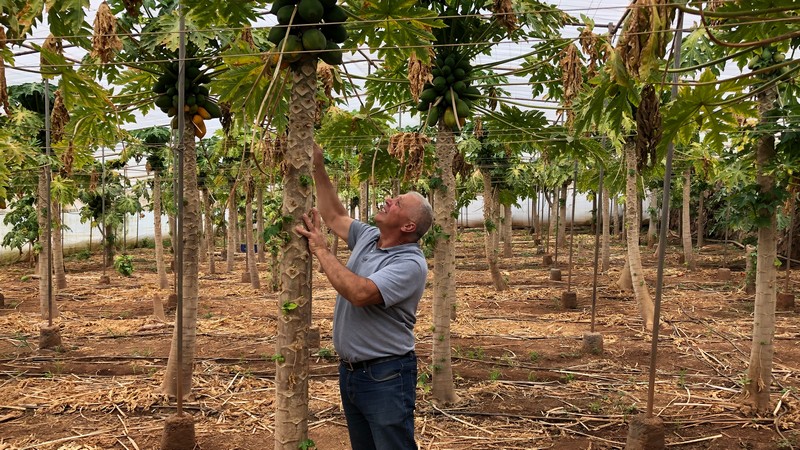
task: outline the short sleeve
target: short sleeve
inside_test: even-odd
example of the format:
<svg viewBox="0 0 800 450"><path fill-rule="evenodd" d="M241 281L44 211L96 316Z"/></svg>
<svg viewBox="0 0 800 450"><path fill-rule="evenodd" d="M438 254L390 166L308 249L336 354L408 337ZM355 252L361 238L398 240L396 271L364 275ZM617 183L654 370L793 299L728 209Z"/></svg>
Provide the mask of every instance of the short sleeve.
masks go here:
<svg viewBox="0 0 800 450"><path fill-rule="evenodd" d="M410 298L418 298L424 289L427 273L427 265L422 266L420 261L415 258L412 257L408 258L398 258L388 264L368 277L371 280L375 283L379 290L384 301L384 305L388 307Z"/></svg>

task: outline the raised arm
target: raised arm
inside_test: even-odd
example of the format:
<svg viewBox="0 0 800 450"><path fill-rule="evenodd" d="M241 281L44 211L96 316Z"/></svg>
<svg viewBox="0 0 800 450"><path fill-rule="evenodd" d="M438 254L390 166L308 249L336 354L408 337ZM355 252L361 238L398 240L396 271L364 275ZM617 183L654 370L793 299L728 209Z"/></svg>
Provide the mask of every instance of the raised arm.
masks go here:
<svg viewBox="0 0 800 450"><path fill-rule="evenodd" d="M350 226L353 221L339 198L336 190L332 183L324 165L324 159L322 148L315 143L313 153L313 173L317 194L317 208L326 225L337 235L347 242Z"/></svg>

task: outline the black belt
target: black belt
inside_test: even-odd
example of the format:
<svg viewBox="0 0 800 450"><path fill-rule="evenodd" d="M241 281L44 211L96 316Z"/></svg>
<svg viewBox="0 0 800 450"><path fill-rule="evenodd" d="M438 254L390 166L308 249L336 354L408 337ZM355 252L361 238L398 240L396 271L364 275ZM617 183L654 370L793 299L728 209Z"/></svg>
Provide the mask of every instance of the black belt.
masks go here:
<svg viewBox="0 0 800 450"><path fill-rule="evenodd" d="M395 355L383 357L376 358L368 360L356 362L350 362L343 359L340 359L341 364L349 371L354 371L367 368L372 365L391 361L403 358L414 355L414 351L413 350L403 355Z"/></svg>

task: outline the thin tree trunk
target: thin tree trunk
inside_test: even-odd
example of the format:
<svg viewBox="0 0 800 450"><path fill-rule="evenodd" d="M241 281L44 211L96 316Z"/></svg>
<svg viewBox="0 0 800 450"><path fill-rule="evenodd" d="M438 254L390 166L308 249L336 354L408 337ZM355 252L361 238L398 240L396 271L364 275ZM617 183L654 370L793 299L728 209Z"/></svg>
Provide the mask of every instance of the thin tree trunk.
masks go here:
<svg viewBox="0 0 800 450"><path fill-rule="evenodd" d="M208 264L209 274L216 274L215 259L215 241L214 236L215 236L213 224L213 217L212 213L213 207L208 189L204 188L201 193L206 213L204 216L206 235L205 233L206 246L205 246L208 252Z"/></svg>
<svg viewBox="0 0 800 450"><path fill-rule="evenodd" d="M63 247L62 235L61 204L57 201L53 201L52 208L53 228L52 237L53 253L54 287L57 289L65 289L67 286L67 281L65 273Z"/></svg>
<svg viewBox="0 0 800 450"><path fill-rule="evenodd" d="M649 215L649 221L647 235L647 247L652 249L656 245L658 238L658 222L657 193L655 189L649 190L649 203L650 205L648 209Z"/></svg>
<svg viewBox="0 0 800 450"><path fill-rule="evenodd" d="M634 294L643 320L645 329L651 332L654 321L654 306L643 272L639 243L639 234L640 224L638 220L637 201L638 195L637 184L638 174L637 167L638 157L635 144L630 138L625 145L627 171L626 180L626 238L628 262Z"/></svg>
<svg viewBox="0 0 800 450"><path fill-rule="evenodd" d="M57 318L59 314L54 297L48 302L48 276L50 251L51 243L47 239L46 230L50 225L47 220L48 201L47 180L47 168L43 165L39 171L37 209L37 217L39 229L39 241L41 249L39 255L38 262L39 284L40 314L42 319L47 320L51 314L53 318Z"/></svg>
<svg viewBox="0 0 800 450"><path fill-rule="evenodd" d="M115 237L113 227L110 223L106 223L104 229L104 250L106 257L106 267L112 267L115 253L114 246Z"/></svg>
<svg viewBox="0 0 800 450"><path fill-rule="evenodd" d="M684 261L685 265L688 270L695 270L696 266L692 245L691 228L690 223L691 219L690 212L691 186L691 168L687 168L684 172L683 177L682 216L682 241L684 256Z"/></svg>
<svg viewBox="0 0 800 450"><path fill-rule="evenodd" d="M615 194L612 203L612 217L614 233L615 238L621 236L621 224L619 210L619 203Z"/></svg>
<svg viewBox="0 0 800 450"><path fill-rule="evenodd" d="M567 243L566 229L567 217L567 197L569 181L565 181L561 186L561 190L559 196L559 220L558 241L557 245L562 248L566 247Z"/></svg>
<svg viewBox="0 0 800 450"><path fill-rule="evenodd" d="M538 193L534 191L534 196L532 200L531 215L531 223L533 230L534 237L540 239L541 234L539 217L538 208L540 199Z"/></svg>
<svg viewBox="0 0 800 450"><path fill-rule="evenodd" d="M601 248L602 258L601 268L604 273L608 271L610 267L610 200L607 189L604 187L603 192L602 221L602 244Z"/></svg>
<svg viewBox="0 0 800 450"><path fill-rule="evenodd" d="M236 191L234 188L228 200L228 222L226 230L226 242L227 246L226 267L226 272L233 272L235 269L235 261L236 245L238 225Z"/></svg>
<svg viewBox="0 0 800 450"><path fill-rule="evenodd" d="M697 230L697 238L696 245L698 249L702 248L705 244L704 240L706 216L705 205L705 198L708 191L704 190L699 194L696 226Z"/></svg>
<svg viewBox="0 0 800 450"><path fill-rule="evenodd" d="M247 265L246 270L248 271L251 285L254 289L260 289L260 282L255 251L255 240L253 234L253 216L252 209L253 190L252 185L253 181L249 173L249 166L246 175L248 181L245 185L246 196L245 201L245 218L244 222L245 240L247 260Z"/></svg>
<svg viewBox="0 0 800 450"><path fill-rule="evenodd" d="M499 202L497 189L492 184L491 175L490 170L481 169L481 173L484 187L483 194L485 241L485 253L492 281L494 286L497 291L502 291L508 288L507 284L499 270L498 261L498 255L500 250L499 241L500 231L498 227L500 217L498 213L499 209Z"/></svg>
<svg viewBox="0 0 800 450"><path fill-rule="evenodd" d="M259 182L256 187L257 215L257 227L256 242L258 262L261 263L266 263L266 257L264 237L264 186Z"/></svg>
<svg viewBox="0 0 800 450"><path fill-rule="evenodd" d="M436 143L436 170L442 175L442 184L434 190L435 218L434 224L442 231L437 233L434 251L433 317L435 339L433 339L432 360L432 397L438 404L447 405L455 403L460 399L455 391L451 354L450 334L451 314L456 298L455 238L457 232L455 219L452 214L456 207L455 188L455 180L452 170L452 164L456 149L453 132L440 120Z"/></svg>
<svg viewBox="0 0 800 450"><path fill-rule="evenodd" d="M164 289L169 288L169 282L167 276L164 258L164 253L162 231L161 190L160 171L154 171L153 186L153 207L154 229L154 239L157 273L159 281L159 288Z"/></svg>
<svg viewBox="0 0 800 450"><path fill-rule="evenodd" d="M308 393L310 349L307 343L312 313L311 279L312 275L312 260L308 250L307 241L292 230L302 219L302 215L311 210L313 196L311 179L314 118L316 107L315 97L317 90L316 59L309 59L292 70L292 89L289 110L289 129L286 153L286 172L284 176L282 216L293 219L284 221L283 230L289 237L283 245L280 267L281 283L278 303L281 308L276 348L280 358L276 359L276 380L275 450L296 450L308 435ZM291 303L298 305L290 310L282 307Z"/></svg>
<svg viewBox="0 0 800 450"><path fill-rule="evenodd" d="M509 203L509 205L503 205L504 209L503 220L503 256L506 258L512 258L513 256L512 244L513 234L513 226L512 207Z"/></svg>
<svg viewBox="0 0 800 450"><path fill-rule="evenodd" d="M747 380L745 388L748 395L748 403L752 405L756 413L761 414L771 412L770 403L770 388L773 380L772 373L774 346L777 268L774 266L777 255L777 208L769 208L765 205L757 212L761 220L758 229L755 302L754 307L754 322ZM770 172L775 155L775 146L774 135L768 132L762 132L757 144L756 153L757 182L761 193L765 195L773 195L776 186L774 177ZM767 112L772 109L776 98L776 89L774 86L758 96L761 122L769 130L769 122L776 120L767 118Z"/></svg>
<svg viewBox="0 0 800 450"><path fill-rule="evenodd" d="M199 251L201 218L199 191L197 181L197 163L194 130L190 115L186 113L183 143L183 217L181 223L183 235L182 270L183 287L182 292L182 331L175 327L165 376L161 386L162 392L173 397L177 395L178 364L180 364L183 397L189 395L192 386L193 364L196 345L196 330L199 284ZM178 332L183 332L182 361L178 361Z"/></svg>

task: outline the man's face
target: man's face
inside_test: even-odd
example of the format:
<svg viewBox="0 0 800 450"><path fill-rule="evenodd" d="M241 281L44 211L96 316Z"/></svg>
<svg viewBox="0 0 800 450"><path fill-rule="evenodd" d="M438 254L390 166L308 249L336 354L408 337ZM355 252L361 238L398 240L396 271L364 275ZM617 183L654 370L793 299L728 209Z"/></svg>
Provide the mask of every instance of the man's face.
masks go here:
<svg viewBox="0 0 800 450"><path fill-rule="evenodd" d="M394 198L386 197L384 205L379 210L375 217L376 224L386 227L395 227L399 228L411 222L410 217L410 213L415 205L413 203L416 199L406 193Z"/></svg>

